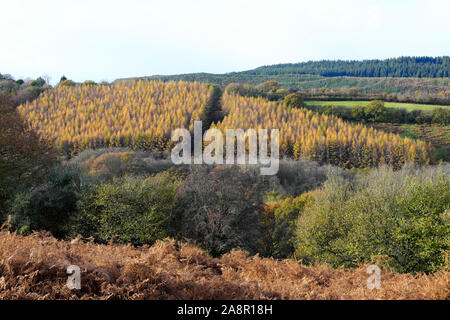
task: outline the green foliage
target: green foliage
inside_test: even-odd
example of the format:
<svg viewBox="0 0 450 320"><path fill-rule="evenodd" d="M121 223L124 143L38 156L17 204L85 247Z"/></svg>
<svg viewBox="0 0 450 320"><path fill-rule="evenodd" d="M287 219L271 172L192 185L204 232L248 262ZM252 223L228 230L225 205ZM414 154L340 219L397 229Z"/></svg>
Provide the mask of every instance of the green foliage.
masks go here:
<svg viewBox="0 0 450 320"><path fill-rule="evenodd" d="M264 92L270 93L275 92L280 88L280 85L277 81L273 80L269 80L258 85L257 88Z"/></svg>
<svg viewBox="0 0 450 320"><path fill-rule="evenodd" d="M311 204L313 200L312 196L308 192L295 198L290 196L283 200L266 204L262 219L263 235L260 252L263 256L268 256L280 259L291 257L294 253L295 249L294 244L294 239L296 222L306 206Z"/></svg>
<svg viewBox="0 0 450 320"><path fill-rule="evenodd" d="M355 119L357 121L365 121L366 119L366 115L364 106L359 105L352 108L351 109L351 114L354 120Z"/></svg>
<svg viewBox="0 0 450 320"><path fill-rule="evenodd" d="M280 64L260 67L242 73L251 74L263 75L298 74L315 74L329 77L340 76L375 77L448 77L450 68L450 57L444 56L442 57L403 57L380 60L376 59L359 61L328 60L312 61L297 63Z"/></svg>
<svg viewBox="0 0 450 320"><path fill-rule="evenodd" d="M217 85L212 85L208 85L208 89L212 89L211 95L206 104L203 108L200 115L200 119L202 122L202 127L205 132L210 127L212 123L216 123L223 118L221 107L221 103L222 91Z"/></svg>
<svg viewBox="0 0 450 320"><path fill-rule="evenodd" d="M298 93L292 93L287 95L286 95L283 101L288 108L299 108L304 106L304 101L302 96Z"/></svg>
<svg viewBox="0 0 450 320"><path fill-rule="evenodd" d="M371 122L383 122L386 118L387 110L385 106L384 107L384 102L379 100L375 100L370 102L369 102L365 108L365 111L366 119Z"/></svg>
<svg viewBox="0 0 450 320"><path fill-rule="evenodd" d="M56 237L60 238L68 235L70 231L70 227L77 212L77 202L79 194L79 186L76 173L68 168L56 167L48 179L44 184L32 189L27 192L19 193L14 200L11 211L11 223L15 229L32 231L37 230L44 230L49 231Z"/></svg>
<svg viewBox="0 0 450 320"><path fill-rule="evenodd" d="M169 236L169 229L175 204L175 193L178 181L165 173L144 179L130 176L115 179L111 182L94 186L88 191L84 193L80 203L80 215L77 222L76 232L86 237L93 236L97 241L105 243L111 241L122 243L130 243L137 245L152 244L156 241Z"/></svg>
<svg viewBox="0 0 450 320"><path fill-rule="evenodd" d="M40 184L47 176L54 161L54 155L51 144L41 138L32 130L27 125L14 109L6 107L0 109L0 216L0 224L6 217L2 215L7 212L11 201L17 192L24 192L34 185Z"/></svg>
<svg viewBox="0 0 450 320"><path fill-rule="evenodd" d="M42 87L46 84L45 80L41 77L40 77L35 80L34 79L31 83L31 86L36 87Z"/></svg>
<svg viewBox="0 0 450 320"><path fill-rule="evenodd" d="M432 118L432 122L435 123L446 125L450 124L450 109L439 108L435 108L433 111Z"/></svg>
<svg viewBox="0 0 450 320"><path fill-rule="evenodd" d="M377 169L367 175L361 175L357 181L350 181L331 175L321 191L315 194L314 204L301 215L297 223L296 256L306 262L326 262L336 266L353 266L362 262L370 262L372 257L385 254L389 260L388 265L400 272L434 272L445 264L445 251L450 249L450 232L448 214L450 199L449 167L425 169L405 168L397 172L384 168Z"/></svg>

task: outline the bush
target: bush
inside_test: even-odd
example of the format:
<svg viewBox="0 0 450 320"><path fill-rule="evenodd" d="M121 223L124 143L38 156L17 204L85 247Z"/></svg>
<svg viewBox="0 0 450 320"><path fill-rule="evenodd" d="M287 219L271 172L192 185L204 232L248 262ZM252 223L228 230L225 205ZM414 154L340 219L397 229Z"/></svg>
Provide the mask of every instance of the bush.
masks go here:
<svg viewBox="0 0 450 320"><path fill-rule="evenodd" d="M95 183L103 183L111 181L115 177L121 177L127 174L139 176L148 176L165 171L174 165L170 159L158 159L152 154L140 151L136 151L126 148L101 148L94 150L90 149L82 152L67 163L79 171L83 182L90 184Z"/></svg>
<svg viewBox="0 0 450 320"><path fill-rule="evenodd" d="M375 100L368 103L364 110L365 110L366 118L368 121L375 122L382 122L386 120L387 113L387 109L384 105L384 102L380 100Z"/></svg>
<svg viewBox="0 0 450 320"><path fill-rule="evenodd" d="M244 169L234 166L230 167L224 166L214 168L204 166L200 167L194 167L179 191L180 197L177 228L182 236L194 240L212 255L217 256L239 247L255 254L258 250L258 242L261 238L260 220L263 209L263 197L266 192L276 188L276 178L260 175L258 170Z"/></svg>
<svg viewBox="0 0 450 320"><path fill-rule="evenodd" d="M304 208L311 203L313 198L308 192L296 198L290 196L283 200L275 202L269 202L265 207L262 223L263 227L263 236L260 253L264 256L272 257L280 259L290 257L295 253L294 240L296 221L301 214Z"/></svg>
<svg viewBox="0 0 450 320"><path fill-rule="evenodd" d="M448 217L450 198L450 171L447 167L425 169L403 168L399 173L387 168L380 168L365 176L360 176L357 182L350 182L339 177L331 175L321 191L316 194L314 204L301 215L297 223L296 256L306 262L326 262L336 266L354 266L362 262L369 262L374 255L386 255L389 259L388 265L400 272L434 272L445 264L445 251L450 249L450 231Z"/></svg>
<svg viewBox="0 0 450 320"><path fill-rule="evenodd" d="M285 105L289 108L299 108L304 106L304 100L302 96L298 93L293 93L286 95L283 101Z"/></svg>
<svg viewBox="0 0 450 320"><path fill-rule="evenodd" d="M60 81L58 85L61 86L73 87L77 85L76 84L74 81L70 80L62 80L64 81Z"/></svg>
<svg viewBox="0 0 450 320"><path fill-rule="evenodd" d="M351 114L354 120L355 119L357 121L365 121L367 120L364 106L358 105L352 108L351 109Z"/></svg>
<svg viewBox="0 0 450 320"><path fill-rule="evenodd" d="M60 167L55 167L53 171L46 183L28 192L20 193L15 197L11 211L11 223L14 228L18 230L45 230L50 232L56 237L61 238L68 235L77 212L77 202L80 190L76 173L68 168Z"/></svg>
<svg viewBox="0 0 450 320"><path fill-rule="evenodd" d="M443 125L445 125L450 124L450 110L442 108L434 108L432 115L432 121L433 123L437 123Z"/></svg>
<svg viewBox="0 0 450 320"><path fill-rule="evenodd" d="M330 170L333 170L336 174L343 175L348 175L341 168L333 167L330 165L321 165L317 162L300 159L296 161L284 159L286 160L280 160L279 165L279 169L277 176L284 192L295 197L300 195L305 192L318 188L327 180L327 175Z"/></svg>
<svg viewBox="0 0 450 320"><path fill-rule="evenodd" d="M400 108L387 108L386 111L387 111L385 120L390 122L393 123L404 123L408 122L408 113L406 109Z"/></svg>
<svg viewBox="0 0 450 320"><path fill-rule="evenodd" d="M111 182L94 186L84 194L80 202L80 215L78 219L76 231L86 237L94 237L97 241L105 243L112 241L119 243L131 243L135 245L153 244L155 241L169 236L169 229L175 205L175 194L178 181L166 173L162 173L145 179L129 176L115 179Z"/></svg>
<svg viewBox="0 0 450 320"><path fill-rule="evenodd" d="M55 160L55 156L51 143L40 137L33 131L14 109L8 107L0 108L0 214L0 225L6 217L3 216L9 209L11 202L16 194L20 192L26 192L34 185L41 184L43 180L47 177Z"/></svg>

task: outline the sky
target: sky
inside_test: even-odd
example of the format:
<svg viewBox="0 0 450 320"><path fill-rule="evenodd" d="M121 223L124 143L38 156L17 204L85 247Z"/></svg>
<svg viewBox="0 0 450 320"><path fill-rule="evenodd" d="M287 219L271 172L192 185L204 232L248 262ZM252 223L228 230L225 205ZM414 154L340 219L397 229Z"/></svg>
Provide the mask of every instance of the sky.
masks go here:
<svg viewBox="0 0 450 320"><path fill-rule="evenodd" d="M297 1L279 0L184 0L141 0L74 0L0 0L0 73L13 75L16 79L46 75L56 84L63 75L76 81L92 80L99 81L127 77L198 72L221 73L246 70L265 65L326 59L380 59L402 56L435 56L450 55L450 0L390 0L386 1L322 0Z"/></svg>

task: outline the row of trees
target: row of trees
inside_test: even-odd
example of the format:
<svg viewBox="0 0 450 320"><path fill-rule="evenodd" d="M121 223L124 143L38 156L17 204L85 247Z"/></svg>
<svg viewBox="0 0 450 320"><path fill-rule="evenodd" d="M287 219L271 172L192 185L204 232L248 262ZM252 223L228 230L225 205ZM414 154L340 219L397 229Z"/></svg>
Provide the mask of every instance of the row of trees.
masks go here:
<svg viewBox="0 0 450 320"><path fill-rule="evenodd" d="M450 73L450 57L446 56L440 57L403 57L380 60L378 59L358 61L354 60L331 60L311 61L300 63L280 64L260 67L252 70L246 71L247 74L264 75L297 74L312 74L330 77L339 76L372 77L430 77L434 78L439 77L449 77Z"/></svg>
<svg viewBox="0 0 450 320"><path fill-rule="evenodd" d="M312 87L286 88L280 82L273 80L266 81L255 85L244 83L234 82L229 84L225 87L225 91L231 93L237 93L244 96L256 97L259 96L264 97L270 100L278 100L282 99L287 95L293 93L301 94L305 100L342 101L353 100L357 101L364 100L381 100L390 102L419 103L446 105L450 104L450 92L447 84L436 84L430 88L421 84L411 85L411 89L406 89L401 93L387 93L383 91L384 85L391 88L396 86L395 82L405 80L387 79L382 79L383 84L377 84L381 87L378 93L368 93L366 88L350 87L344 83L341 87L336 88L322 87ZM406 82L413 82L409 78ZM328 85L324 82L324 86Z"/></svg>
<svg viewBox="0 0 450 320"><path fill-rule="evenodd" d="M48 88L50 88L48 81L41 77L34 80L29 79L25 80L21 79L15 80L12 76L5 74L4 75L0 74L0 107L15 107L27 101L30 101L36 98L44 91Z"/></svg>
<svg viewBox="0 0 450 320"><path fill-rule="evenodd" d="M425 112L421 110L416 110L408 111L402 108L388 108L384 106L384 102L379 100L374 100L364 105L360 105L352 107L343 106L336 102L336 105L302 105L306 108L313 111L328 115L334 115L346 120L350 120L366 122L408 123L416 123L420 124L425 123L435 123L443 125L446 125L450 123L450 109L437 107L433 108L431 112ZM289 96L284 99L286 100Z"/></svg>

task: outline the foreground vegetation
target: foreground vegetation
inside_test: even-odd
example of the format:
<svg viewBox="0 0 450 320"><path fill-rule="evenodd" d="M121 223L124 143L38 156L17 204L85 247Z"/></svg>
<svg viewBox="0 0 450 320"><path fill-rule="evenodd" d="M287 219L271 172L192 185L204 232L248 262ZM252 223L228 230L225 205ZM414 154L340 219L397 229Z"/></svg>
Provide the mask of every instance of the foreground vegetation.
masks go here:
<svg viewBox="0 0 450 320"><path fill-rule="evenodd" d="M250 257L243 251L235 250L218 258L212 258L202 250L190 244L179 243L169 240L156 242L153 246L136 248L128 245L99 245L77 239L70 241L59 241L52 237L41 233L24 237L2 230L0 237L0 299L143 299L363 299L450 299L448 287L450 273L444 270L429 275L413 276L409 274L399 274L383 269L381 276L382 282L380 290L369 290L366 286L367 276L365 264L351 270L341 269L337 270L325 265L311 267L305 266L293 260L284 260L278 261L270 258ZM72 264L78 265L81 270L81 290L69 290L66 285L67 277L66 268Z"/></svg>
<svg viewBox="0 0 450 320"><path fill-rule="evenodd" d="M229 252L234 248L241 248L253 255L281 258L295 257L309 264L327 263L333 266L355 266L373 261L374 256L385 255L384 265L400 272L434 272L446 265L445 254L450 248L450 232L448 214L450 199L450 173L448 165L425 168L409 165L398 171L385 167L354 172L303 160L297 161L283 160L277 176L260 176L257 166L173 166L168 159L156 159L146 153L117 149L105 149L94 151L86 151L68 162L57 166L40 183L29 189L19 189L11 200L8 219L13 229L23 234L41 230L49 231L58 238L72 238L78 235L105 244L110 242L139 245L150 245L166 237L191 240L215 257Z"/></svg>

